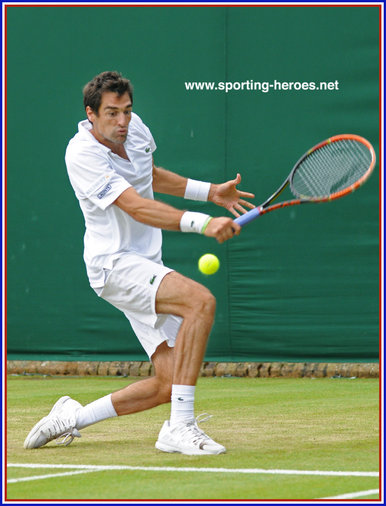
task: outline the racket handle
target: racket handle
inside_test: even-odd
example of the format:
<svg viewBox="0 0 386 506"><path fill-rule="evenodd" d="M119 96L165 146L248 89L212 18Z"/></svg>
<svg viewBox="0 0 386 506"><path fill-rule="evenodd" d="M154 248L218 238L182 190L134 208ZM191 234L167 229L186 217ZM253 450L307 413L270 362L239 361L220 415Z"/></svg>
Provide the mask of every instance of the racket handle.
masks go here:
<svg viewBox="0 0 386 506"><path fill-rule="evenodd" d="M240 225L241 226L243 226L256 218L260 215L261 209L260 207L257 207L253 209L235 219L234 222Z"/></svg>

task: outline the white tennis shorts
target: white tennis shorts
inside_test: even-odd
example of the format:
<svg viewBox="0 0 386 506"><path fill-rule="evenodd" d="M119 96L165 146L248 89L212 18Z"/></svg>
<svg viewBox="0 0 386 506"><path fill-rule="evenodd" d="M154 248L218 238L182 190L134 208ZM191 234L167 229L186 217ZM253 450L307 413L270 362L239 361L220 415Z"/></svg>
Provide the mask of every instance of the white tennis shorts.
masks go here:
<svg viewBox="0 0 386 506"><path fill-rule="evenodd" d="M161 264L135 254L129 253L116 260L111 271L105 271L105 286L101 289L95 289L98 295L123 312L129 321L139 341L150 358L162 342L167 341L168 346L173 347L182 321L180 317L174 315L156 314L156 293L163 278L173 270Z"/></svg>

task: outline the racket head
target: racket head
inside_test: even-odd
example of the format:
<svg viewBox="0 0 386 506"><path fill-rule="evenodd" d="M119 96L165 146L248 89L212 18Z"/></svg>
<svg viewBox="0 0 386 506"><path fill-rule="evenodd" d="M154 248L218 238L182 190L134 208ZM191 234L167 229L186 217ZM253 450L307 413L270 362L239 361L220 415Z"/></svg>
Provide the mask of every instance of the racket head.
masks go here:
<svg viewBox="0 0 386 506"><path fill-rule="evenodd" d="M309 201L320 202L337 199L359 188L370 176L375 166L376 158L374 149L370 142L360 136L352 134L340 134L332 137L318 144L305 153L297 162L291 172L289 178L290 189L295 196L302 201Z"/></svg>

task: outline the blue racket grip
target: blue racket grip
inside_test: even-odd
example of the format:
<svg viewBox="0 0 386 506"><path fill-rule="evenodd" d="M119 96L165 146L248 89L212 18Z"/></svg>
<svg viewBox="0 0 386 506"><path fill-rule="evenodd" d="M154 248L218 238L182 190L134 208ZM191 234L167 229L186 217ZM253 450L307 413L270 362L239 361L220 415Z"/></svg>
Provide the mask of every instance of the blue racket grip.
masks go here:
<svg viewBox="0 0 386 506"><path fill-rule="evenodd" d="M257 207L253 209L235 219L234 222L240 225L241 226L243 226L256 218L260 215L261 209L260 207Z"/></svg>

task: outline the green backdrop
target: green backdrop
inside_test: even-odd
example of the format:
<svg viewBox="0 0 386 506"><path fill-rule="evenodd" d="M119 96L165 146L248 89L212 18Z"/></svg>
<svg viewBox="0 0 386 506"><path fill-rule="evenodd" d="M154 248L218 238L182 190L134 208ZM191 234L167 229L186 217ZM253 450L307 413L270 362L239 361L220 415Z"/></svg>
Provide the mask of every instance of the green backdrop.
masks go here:
<svg viewBox="0 0 386 506"><path fill-rule="evenodd" d="M300 155L317 142L337 133L356 133L370 139L378 153L379 131L379 6L198 7L62 6L53 7L11 6L6 8L7 48L7 338L8 359L61 360L137 360L146 358L123 315L96 296L89 287L82 258L84 222L65 170L64 153L68 141L76 131L78 121L84 119L81 90L84 84L102 70L118 70L131 79L135 87L134 110L150 128L157 143L155 163L193 178L221 182L242 173L242 188L256 193L256 205L276 189ZM350 197L329 204L288 208L271 214L245 227L239 237L222 245L202 236L164 232L164 263L208 286L218 299L217 315L206 356L207 360L290 361L377 361L379 332L379 164L366 185ZM339 82L337 91L187 91L185 81L240 82L249 80L264 82ZM219 256L222 265L216 276L204 277L197 269L197 259L207 251ZM210 205L160 197L178 207L221 215L227 212Z"/></svg>

